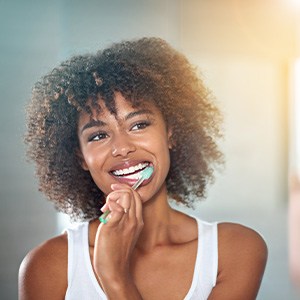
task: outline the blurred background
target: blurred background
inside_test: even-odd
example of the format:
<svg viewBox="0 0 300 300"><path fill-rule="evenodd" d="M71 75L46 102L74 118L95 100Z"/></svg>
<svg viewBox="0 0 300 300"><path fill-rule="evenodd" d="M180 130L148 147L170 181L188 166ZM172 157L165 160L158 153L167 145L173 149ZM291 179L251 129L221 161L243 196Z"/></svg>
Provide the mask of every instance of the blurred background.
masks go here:
<svg viewBox="0 0 300 300"><path fill-rule="evenodd" d="M215 184L210 188L206 200L189 212L209 221L227 221L240 222L257 230L264 236L269 248L269 259L258 299L270 300L299 299L290 279L288 267L288 236L287 232L288 170L299 170L299 148L300 24L300 1L292 0L88 0L54 0L44 1L0 0L0 89L1 93L0 126L1 141L0 156L0 299L17 299L17 279L19 264L28 251L43 241L61 232L67 222L67 218L55 212L51 204L38 192L37 181L34 176L34 167L26 162L24 145L22 140L25 129L25 106L28 101L33 84L44 74L70 55L94 51L116 41L145 36L160 36L186 55L202 74L206 83L214 93L224 116L225 139L220 144L226 155L226 168L217 177Z"/></svg>

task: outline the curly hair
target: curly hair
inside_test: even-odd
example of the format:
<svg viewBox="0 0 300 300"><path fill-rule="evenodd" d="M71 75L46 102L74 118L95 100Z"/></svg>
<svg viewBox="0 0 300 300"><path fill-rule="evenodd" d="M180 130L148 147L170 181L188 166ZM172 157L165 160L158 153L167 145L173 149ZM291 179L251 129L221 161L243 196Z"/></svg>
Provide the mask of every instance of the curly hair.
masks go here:
<svg viewBox="0 0 300 300"><path fill-rule="evenodd" d="M97 107L98 100L102 99L111 113L115 113L115 93L120 92L134 107L141 105L143 101L149 101L155 104L162 113L167 125L172 128L173 147L170 151L171 165L166 181L169 197L189 207L195 200L205 197L207 183L214 181L214 168L223 162L223 156L217 145L217 139L222 136L220 128L222 117L214 102L214 98L198 76L196 70L184 56L160 38L143 38L114 44L93 54L75 56L61 64L39 80L34 86L31 100L27 108L27 121L28 129L24 139L28 147L27 157L36 163L36 173L39 179L39 189L54 203L56 208L76 219L90 219L100 215L100 209L105 200L102 192L95 184L89 172L83 170L76 153L79 148L77 132L78 113L82 110L88 110L87 101L92 101L93 107Z"/></svg>

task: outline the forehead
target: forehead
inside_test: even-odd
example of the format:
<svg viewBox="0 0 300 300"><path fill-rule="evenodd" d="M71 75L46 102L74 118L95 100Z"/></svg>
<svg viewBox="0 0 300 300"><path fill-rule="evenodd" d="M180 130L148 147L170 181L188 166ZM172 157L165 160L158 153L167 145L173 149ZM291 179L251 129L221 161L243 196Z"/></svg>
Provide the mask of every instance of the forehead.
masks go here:
<svg viewBox="0 0 300 300"><path fill-rule="evenodd" d="M127 115L135 111L146 113L160 117L162 117L162 114L160 110L155 104L150 101L139 101L133 104L130 100L126 100L120 93L116 93L113 103L107 104L103 99L99 98L97 102L93 104L91 100L87 100L87 111L82 111L79 115L79 124L84 120L111 118L118 120L126 119Z"/></svg>

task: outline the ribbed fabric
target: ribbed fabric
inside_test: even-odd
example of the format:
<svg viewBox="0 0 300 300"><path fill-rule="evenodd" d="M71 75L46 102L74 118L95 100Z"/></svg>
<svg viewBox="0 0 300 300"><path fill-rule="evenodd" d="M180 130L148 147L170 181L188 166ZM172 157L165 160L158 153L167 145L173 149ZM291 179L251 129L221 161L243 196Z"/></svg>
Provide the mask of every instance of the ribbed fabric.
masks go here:
<svg viewBox="0 0 300 300"><path fill-rule="evenodd" d="M93 271L89 255L88 234L88 222L84 222L71 227L67 229L68 237L68 285L65 300L107 300L105 294L99 285ZM218 266L218 250L217 223L208 223L196 218L198 226L198 247L193 278L190 289L183 300L206 300L211 292L216 283Z"/></svg>

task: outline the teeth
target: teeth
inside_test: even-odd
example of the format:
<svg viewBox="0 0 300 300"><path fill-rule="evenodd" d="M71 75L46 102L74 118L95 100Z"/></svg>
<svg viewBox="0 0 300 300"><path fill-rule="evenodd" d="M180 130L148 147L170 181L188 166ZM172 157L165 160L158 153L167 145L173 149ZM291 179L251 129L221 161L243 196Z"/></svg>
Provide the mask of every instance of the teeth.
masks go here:
<svg viewBox="0 0 300 300"><path fill-rule="evenodd" d="M138 180L140 177L140 172L136 172L138 173L129 174L131 175L126 175L126 178L129 179L134 180Z"/></svg>
<svg viewBox="0 0 300 300"><path fill-rule="evenodd" d="M149 163L139 163L138 165L129 167L130 168L121 169L113 171L112 173L117 176L127 175L143 169L149 165ZM131 174L133 175L137 175L138 177L138 174Z"/></svg>

